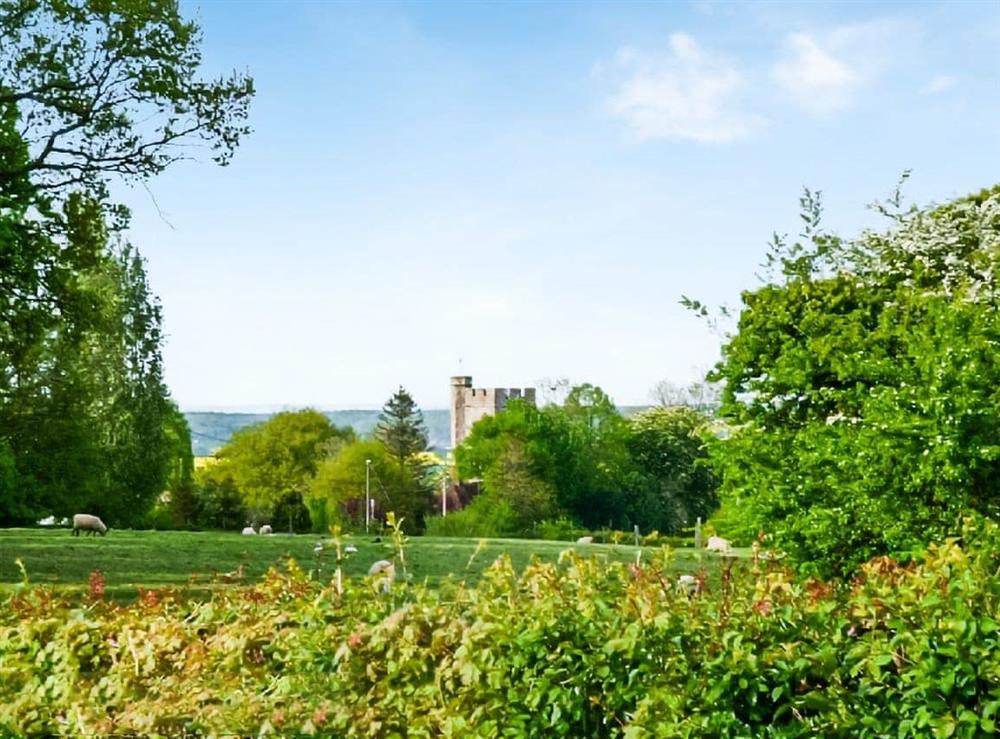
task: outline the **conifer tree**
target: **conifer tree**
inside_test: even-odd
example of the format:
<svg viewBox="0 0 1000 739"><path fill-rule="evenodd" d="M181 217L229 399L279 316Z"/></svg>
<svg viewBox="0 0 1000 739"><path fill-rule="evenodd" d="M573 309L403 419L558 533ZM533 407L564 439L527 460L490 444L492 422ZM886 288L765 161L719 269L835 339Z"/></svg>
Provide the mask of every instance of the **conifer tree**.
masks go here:
<svg viewBox="0 0 1000 739"><path fill-rule="evenodd" d="M414 517L412 523L415 531L423 530L424 512L430 507L433 494L433 487L427 462L420 454L429 448L428 434L422 413L410 394L401 385L383 407L375 433L376 439L398 465L399 490L384 491L397 505L409 510ZM379 472L375 470L376 477L380 479Z"/></svg>
<svg viewBox="0 0 1000 739"><path fill-rule="evenodd" d="M402 465L419 453L428 450L428 434L422 413L413 398L401 385L395 394L386 402L380 414L375 436L382 444Z"/></svg>

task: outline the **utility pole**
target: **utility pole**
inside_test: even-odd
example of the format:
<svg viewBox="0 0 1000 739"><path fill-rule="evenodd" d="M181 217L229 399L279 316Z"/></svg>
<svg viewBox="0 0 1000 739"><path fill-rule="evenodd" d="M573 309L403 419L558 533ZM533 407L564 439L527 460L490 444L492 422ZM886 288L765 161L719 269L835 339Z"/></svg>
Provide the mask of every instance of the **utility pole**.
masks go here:
<svg viewBox="0 0 1000 739"><path fill-rule="evenodd" d="M366 459L365 500L365 527L366 535L369 531L369 527L371 515L370 496L370 477L371 459Z"/></svg>

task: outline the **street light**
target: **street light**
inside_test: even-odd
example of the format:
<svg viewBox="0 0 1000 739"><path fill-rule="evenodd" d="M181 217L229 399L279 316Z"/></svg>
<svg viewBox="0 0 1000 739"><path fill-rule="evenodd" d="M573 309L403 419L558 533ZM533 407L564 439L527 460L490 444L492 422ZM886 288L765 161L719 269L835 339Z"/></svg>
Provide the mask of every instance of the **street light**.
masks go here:
<svg viewBox="0 0 1000 739"><path fill-rule="evenodd" d="M366 459L365 502L365 527L366 535L369 531L369 526L371 509L370 502L370 477L371 459Z"/></svg>

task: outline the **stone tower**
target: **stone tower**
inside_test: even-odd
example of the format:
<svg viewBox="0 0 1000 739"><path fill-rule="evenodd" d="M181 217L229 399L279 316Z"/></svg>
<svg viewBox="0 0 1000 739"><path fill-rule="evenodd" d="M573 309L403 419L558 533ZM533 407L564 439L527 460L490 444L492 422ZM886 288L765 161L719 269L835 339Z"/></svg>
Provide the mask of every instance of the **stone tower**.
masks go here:
<svg viewBox="0 0 1000 739"><path fill-rule="evenodd" d="M534 388L472 388L472 376L453 376L451 380L451 439L452 449L456 448L464 439L475 422L487 415L493 415L504 408L510 399L521 398L534 405L536 396Z"/></svg>

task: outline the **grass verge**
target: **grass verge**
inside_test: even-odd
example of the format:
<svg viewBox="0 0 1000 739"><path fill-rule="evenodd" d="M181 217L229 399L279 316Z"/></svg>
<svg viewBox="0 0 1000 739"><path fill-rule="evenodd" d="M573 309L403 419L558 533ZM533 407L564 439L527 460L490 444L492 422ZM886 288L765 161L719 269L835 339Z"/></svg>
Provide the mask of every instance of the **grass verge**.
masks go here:
<svg viewBox="0 0 1000 739"><path fill-rule="evenodd" d="M85 590L91 572L99 569L105 580L107 594L116 599L132 599L140 588L177 588L195 596L236 583L256 582L269 568L291 557L320 580L331 576L337 561L328 537L305 535L246 536L225 532L178 532L113 530L106 537L72 536L68 529L0 529L0 587L6 588L23 578L15 561L21 559L31 583ZM554 562L561 552L571 548L610 561L634 561L637 556L648 557L652 549L621 545L579 544L537 540L412 537L405 550L408 570L414 580L433 584L449 577L475 582L485 568L502 555L508 555L519 572L534 558ZM344 536L344 544L353 544L359 550L344 561L344 574L362 577L374 560L392 558L393 550L389 537ZM678 573L695 572L700 564L695 550L678 549L673 557ZM328 545L318 553L314 550L320 539ZM710 568L716 559L704 557Z"/></svg>

